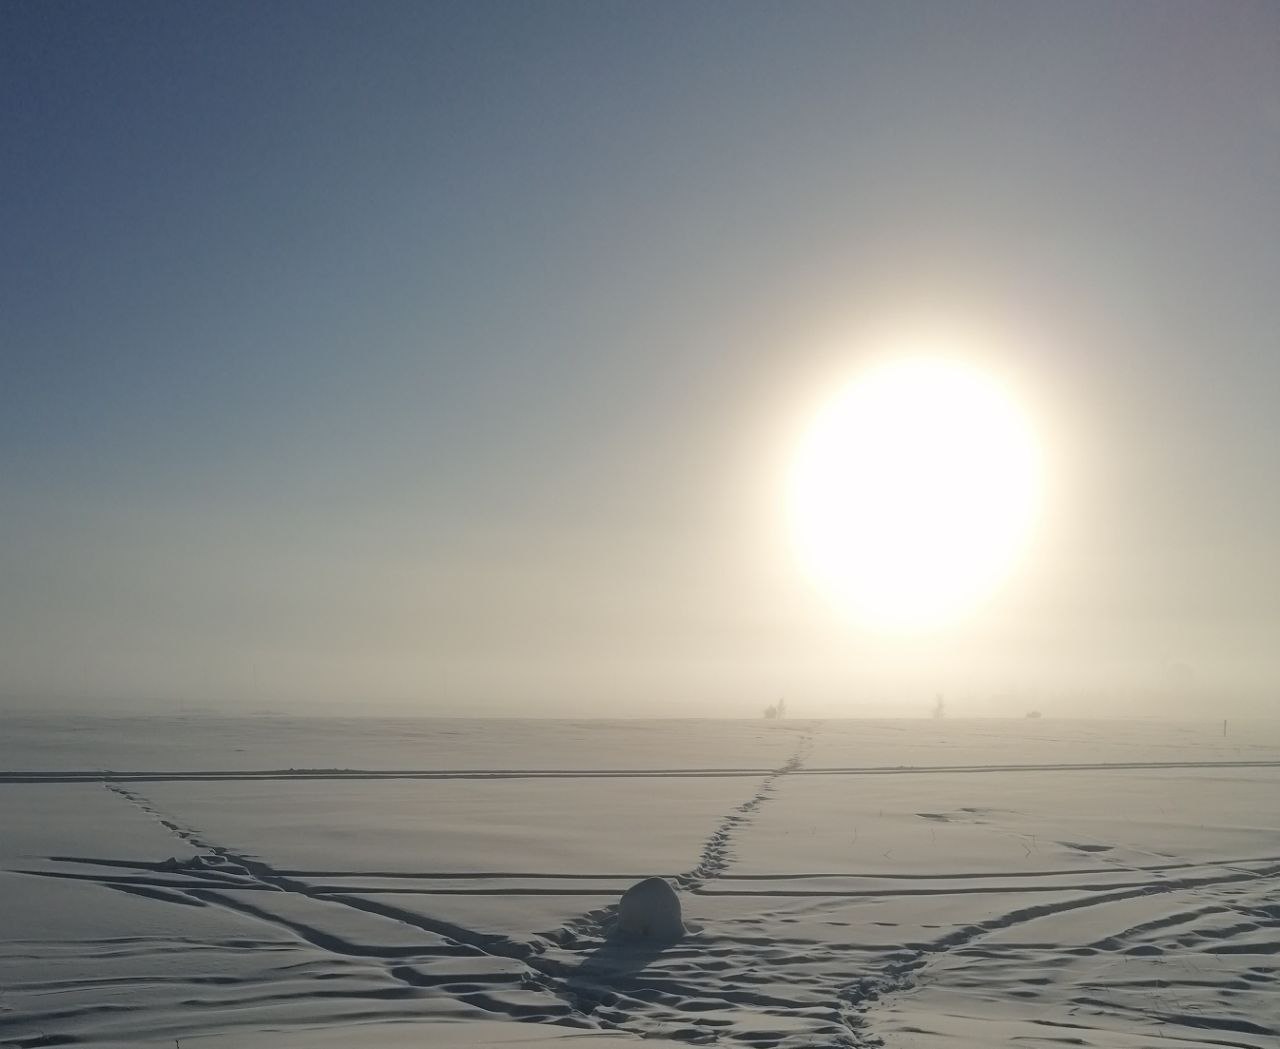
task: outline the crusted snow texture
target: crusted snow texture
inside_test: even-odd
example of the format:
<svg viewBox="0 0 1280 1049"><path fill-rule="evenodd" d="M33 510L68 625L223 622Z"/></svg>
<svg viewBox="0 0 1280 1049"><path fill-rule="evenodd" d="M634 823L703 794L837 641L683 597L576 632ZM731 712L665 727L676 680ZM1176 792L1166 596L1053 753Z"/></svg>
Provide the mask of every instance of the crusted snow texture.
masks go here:
<svg viewBox="0 0 1280 1049"><path fill-rule="evenodd" d="M662 877L650 877L639 882L624 892L620 900L613 933L616 937L633 940L672 941L680 938L685 931L679 897L670 884Z"/></svg>

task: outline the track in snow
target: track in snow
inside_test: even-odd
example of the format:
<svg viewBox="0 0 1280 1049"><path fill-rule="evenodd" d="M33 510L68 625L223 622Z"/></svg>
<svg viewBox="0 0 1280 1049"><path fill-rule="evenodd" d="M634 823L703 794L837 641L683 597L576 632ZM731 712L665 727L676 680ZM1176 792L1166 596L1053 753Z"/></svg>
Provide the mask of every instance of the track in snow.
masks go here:
<svg viewBox="0 0 1280 1049"><path fill-rule="evenodd" d="M255 772L0 773L0 783L99 783L167 829L195 857L158 863L123 858L53 857L55 867L25 872L54 880L92 883L148 901L218 909L297 942L329 978L374 972L375 982L221 983L199 1000L236 1010L263 1002L344 1003L345 1014L407 1019L443 1007L454 1017L500 1018L653 1034L697 1044L783 1049L808 1045L873 1046L909 1032L916 1007L942 988L973 1001L1025 1001L1030 1009L1068 1009L1073 1029L1055 1035L1095 1049L1111 1044L1099 1016L1190 1045L1272 1046L1280 1033L1274 1007L1280 949L1280 856L1122 864L1106 859L1109 846L1080 837L1062 841L1087 865L1043 870L763 874L734 874L734 849L761 809L776 799L786 777L1278 768L1280 761L1164 762L832 768L805 767L812 735L804 735L789 761L774 769L582 770L283 770ZM714 777L755 778L754 791L718 821L689 870L667 874L690 895L688 908L716 907L682 942L656 952L621 950L605 936L612 908L591 909L537 936L520 939L419 912L430 897L613 897L648 873L399 872L380 869L289 869L225 846L156 805L142 791L147 781ZM886 930L887 945L870 936L867 906L898 902L897 916L940 902L955 916L931 931ZM46 1013L0 1016L0 1043L37 1023L50 1030L86 1019L51 1007ZM1093 930L1076 944L1063 937L1062 925Z"/></svg>

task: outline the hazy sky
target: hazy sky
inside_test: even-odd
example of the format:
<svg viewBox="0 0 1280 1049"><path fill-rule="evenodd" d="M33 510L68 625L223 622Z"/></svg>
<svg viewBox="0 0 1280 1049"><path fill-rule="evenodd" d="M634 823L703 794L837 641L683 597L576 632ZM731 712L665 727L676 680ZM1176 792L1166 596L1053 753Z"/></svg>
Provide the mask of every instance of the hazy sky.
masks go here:
<svg viewBox="0 0 1280 1049"><path fill-rule="evenodd" d="M752 714L782 694L796 713L922 713L941 690L953 712L1276 712L1280 677L1280 7L1272 3L171 3L14 2L0 6L0 700L11 707L434 712ZM1044 444L1046 500L1033 545L1003 590L967 620L922 637L888 638L844 618L795 568L782 495L790 450L822 394L867 351L855 334L887 317L919 316L999 334L980 360L1014 390Z"/></svg>

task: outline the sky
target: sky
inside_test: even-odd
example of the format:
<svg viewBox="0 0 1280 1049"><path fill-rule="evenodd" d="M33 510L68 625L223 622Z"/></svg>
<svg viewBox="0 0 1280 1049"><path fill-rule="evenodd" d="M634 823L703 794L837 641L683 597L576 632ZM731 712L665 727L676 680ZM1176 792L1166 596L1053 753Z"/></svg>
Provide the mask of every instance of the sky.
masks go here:
<svg viewBox="0 0 1280 1049"><path fill-rule="evenodd" d="M784 695L793 714L925 716L941 693L951 714L1275 715L1280 687L1280 8L1271 3L311 3L68 3L16 0L0 7L0 701L9 710L752 716ZM789 456L820 400L869 355L866 331L921 319L981 335L974 363L1000 379L1033 424L1043 457L1044 501L1027 551L990 599L946 628L896 636L850 619L797 568L784 507Z"/></svg>

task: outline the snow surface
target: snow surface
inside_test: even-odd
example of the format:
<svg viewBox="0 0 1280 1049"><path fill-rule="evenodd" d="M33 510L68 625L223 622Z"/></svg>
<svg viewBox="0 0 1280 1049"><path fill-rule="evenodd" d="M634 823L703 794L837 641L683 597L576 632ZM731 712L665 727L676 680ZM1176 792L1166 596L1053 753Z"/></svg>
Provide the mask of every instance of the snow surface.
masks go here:
<svg viewBox="0 0 1280 1049"><path fill-rule="evenodd" d="M975 1049L992 1046L1275 1046L1280 1040L1280 724L1177 724L1051 721L749 722L29 718L6 721L0 741L0 1045L246 1049L515 1045L709 1044L772 1049L817 1046ZM619 894L646 875L664 875L679 887L688 933L676 944L624 944L606 936Z"/></svg>

